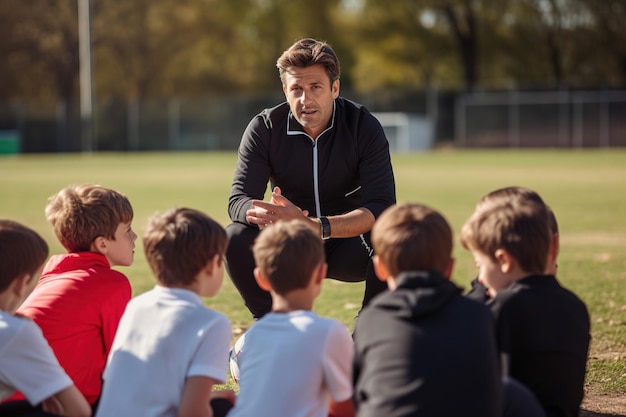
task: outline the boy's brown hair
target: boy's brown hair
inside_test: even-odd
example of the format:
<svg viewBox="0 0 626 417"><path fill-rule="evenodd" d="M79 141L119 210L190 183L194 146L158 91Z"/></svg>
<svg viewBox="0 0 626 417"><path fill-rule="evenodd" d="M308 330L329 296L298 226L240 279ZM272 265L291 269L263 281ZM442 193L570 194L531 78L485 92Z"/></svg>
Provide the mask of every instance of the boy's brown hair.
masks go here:
<svg viewBox="0 0 626 417"><path fill-rule="evenodd" d="M291 46L278 58L276 66L279 70L279 75L283 84L285 84L285 74L290 67L297 67L302 68L314 65L322 65L327 73L331 84L340 77L340 66L338 58L332 48L327 43L309 38L305 38L296 42Z"/></svg>
<svg viewBox="0 0 626 417"><path fill-rule="evenodd" d="M487 201L480 205L462 227L460 239L463 247L469 250L476 250L489 256L495 260L495 253L497 249L504 249L515 258L522 270L528 273L541 273L545 272L552 235L550 222L549 210L545 204L536 201L517 198L501 198Z"/></svg>
<svg viewBox="0 0 626 417"><path fill-rule="evenodd" d="M397 277L400 273L408 271L434 271L443 275L451 262L453 243L452 231L447 221L440 213L425 205L414 203L401 203L387 208L379 217L372 228L372 245L376 254L392 276Z"/></svg>
<svg viewBox="0 0 626 417"><path fill-rule="evenodd" d="M144 252L151 269L158 281L166 286L192 284L198 273L217 255L223 257L228 241L226 233L222 226L203 212L189 208L173 208L162 214L155 214L149 220L143 236Z"/></svg>
<svg viewBox="0 0 626 417"><path fill-rule="evenodd" d="M0 220L0 293L8 288L15 278L24 274L34 275L39 270L48 256L49 250L47 243L44 240L37 232L17 222L10 220Z"/></svg>
<svg viewBox="0 0 626 417"><path fill-rule="evenodd" d="M477 209L488 202L492 202L500 199L504 200L520 198L520 199L533 201L540 204L545 204L545 203L539 194L535 191L531 189L519 186L508 186L490 192L481 198L481 199L477 204ZM546 205L548 210L549 222L551 231L555 234L559 233L558 226L555 214L550 207Z"/></svg>
<svg viewBox="0 0 626 417"><path fill-rule="evenodd" d="M280 221L269 226L260 232L253 246L253 253L256 265L276 293L283 295L293 290L306 288L310 281L311 276L316 267L325 261L325 255L323 243L318 233L315 233L311 227L300 220Z"/></svg>
<svg viewBox="0 0 626 417"><path fill-rule="evenodd" d="M114 241L116 230L121 223L130 223L133 218L133 209L127 197L114 190L97 185L84 184L66 187L50 198L45 210L46 218L52 225L56 235L60 242L67 251L71 253L89 251L94 240L101 236Z"/></svg>

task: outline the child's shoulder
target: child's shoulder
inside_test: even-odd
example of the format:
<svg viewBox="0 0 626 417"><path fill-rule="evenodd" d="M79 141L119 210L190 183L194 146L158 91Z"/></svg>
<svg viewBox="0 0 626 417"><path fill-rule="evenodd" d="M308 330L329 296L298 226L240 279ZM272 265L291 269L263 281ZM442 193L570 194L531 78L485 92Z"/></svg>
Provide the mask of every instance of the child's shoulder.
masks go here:
<svg viewBox="0 0 626 417"><path fill-rule="evenodd" d="M14 315L4 311L0 311L0 339L2 345L7 345L20 335L25 334L32 335L29 337L39 338L43 340L43 335L40 329L34 321L27 317L19 314Z"/></svg>

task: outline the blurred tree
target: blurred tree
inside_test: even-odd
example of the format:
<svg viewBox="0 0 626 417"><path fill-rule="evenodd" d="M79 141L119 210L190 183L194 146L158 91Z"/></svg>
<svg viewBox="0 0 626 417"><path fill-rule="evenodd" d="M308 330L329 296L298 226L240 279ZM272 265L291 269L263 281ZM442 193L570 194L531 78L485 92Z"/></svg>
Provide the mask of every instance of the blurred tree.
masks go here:
<svg viewBox="0 0 626 417"><path fill-rule="evenodd" d="M361 8L352 11L351 22L356 29L350 39L357 54L358 63L354 71L354 77L357 81L355 86L360 90L369 91L388 86L421 87L430 86L442 81L443 73L450 67L453 45L434 10L424 6L423 2L408 0L396 0L391 8L389 3L383 0L366 0ZM447 74L446 82L454 83L454 75Z"/></svg>
<svg viewBox="0 0 626 417"><path fill-rule="evenodd" d="M489 31L502 7L499 0L397 0L392 3L382 0L363 0L359 15L361 34L379 47L376 53L394 57L397 65L405 68L419 64L421 76L420 84L430 85L434 80L440 85L455 85L460 79L466 90L472 91L480 80L481 56L480 49L485 41L482 31ZM451 61L452 56L456 58L456 62ZM451 68L457 73L452 73Z"/></svg>
<svg viewBox="0 0 626 417"><path fill-rule="evenodd" d="M328 41L339 55L342 65L342 87L371 92L386 87L411 87L494 88L536 85L570 85L575 86L624 85L626 81L626 33L622 28L626 15L626 0L393 0L228 0L135 0L126 2L93 0L93 63L96 98L116 97L141 98L275 91L280 88L275 63L278 56L299 37L312 37ZM78 97L78 45L76 0L3 0L0 4L0 52L4 59L0 71L0 98L19 97L74 99Z"/></svg>
<svg viewBox="0 0 626 417"><path fill-rule="evenodd" d="M238 49L232 43L237 38L236 9L250 2L243 0L233 0L226 2L215 0L136 0L129 2L99 1L94 17L94 42L96 53L95 77L102 95L120 95L130 97L164 96L175 94L191 95L228 90L235 84L229 67L233 65L233 53Z"/></svg>
<svg viewBox="0 0 626 417"><path fill-rule="evenodd" d="M299 38L309 37L326 41L332 45L339 57L344 69L350 58L344 40L345 31L339 29L337 22L341 0L319 0L315 1L295 0L256 0L244 18L243 25L245 27L246 49L239 51L247 60L241 62L242 69L251 64L252 70L246 73L248 90L265 91L280 88L278 73L275 65L278 57ZM342 77L342 83L347 82L346 78Z"/></svg>
<svg viewBox="0 0 626 417"><path fill-rule="evenodd" d="M616 70L615 72L609 70L606 76L614 79L613 82L626 86L626 31L624 27L626 23L626 0L578 0L578 3L586 8L589 12L592 18L593 35L597 38L597 44L602 46L606 53L607 58L611 61ZM616 75L611 77L611 73Z"/></svg>
<svg viewBox="0 0 626 417"><path fill-rule="evenodd" d="M438 1L436 7L441 10L445 17L456 42L458 53L460 57L465 83L465 88L469 91L473 90L478 80L478 47L479 49L478 35L479 15L476 9L478 2L477 0L460 0L456 1Z"/></svg>
<svg viewBox="0 0 626 417"><path fill-rule="evenodd" d="M78 70L77 4L75 0L38 1L34 0L3 0L0 4L0 53L4 59L0 71L0 96L7 97L54 97L62 99L72 98L76 94Z"/></svg>

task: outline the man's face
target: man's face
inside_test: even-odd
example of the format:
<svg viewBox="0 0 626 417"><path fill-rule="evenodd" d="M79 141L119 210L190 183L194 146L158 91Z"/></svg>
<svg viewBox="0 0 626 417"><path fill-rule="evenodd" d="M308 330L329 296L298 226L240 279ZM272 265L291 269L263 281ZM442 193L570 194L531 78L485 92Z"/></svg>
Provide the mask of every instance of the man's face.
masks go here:
<svg viewBox="0 0 626 417"><path fill-rule="evenodd" d="M339 91L339 79L331 83L329 78L322 64L305 67L290 67L284 75L283 90L292 112L297 120L303 127L306 133L314 139L326 128L332 116L334 99L338 97Z"/></svg>

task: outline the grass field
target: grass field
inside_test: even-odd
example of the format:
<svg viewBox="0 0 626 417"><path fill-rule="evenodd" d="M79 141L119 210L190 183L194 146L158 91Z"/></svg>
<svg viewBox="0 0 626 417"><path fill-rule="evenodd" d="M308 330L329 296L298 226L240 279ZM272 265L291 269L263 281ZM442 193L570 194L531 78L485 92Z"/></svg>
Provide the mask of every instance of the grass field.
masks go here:
<svg viewBox="0 0 626 417"><path fill-rule="evenodd" d="M457 233L481 196L496 188L511 185L527 186L539 192L556 213L561 231L561 254L559 260L559 280L587 303L592 319L592 341L587 380L587 391L599 393L626 394L626 150L587 150L577 151L533 150L469 151L442 150L417 154L396 154L392 155L396 178L398 200L421 202L441 210ZM176 153L1 156L0 161L0 217L18 220L38 230L49 243L53 253L62 251L44 217L44 208L48 197L69 184L96 183L119 190L128 196L135 210L134 229L141 236L148 217L156 211L163 211L175 206L186 206L204 210L225 226L229 222L226 207L237 154L230 153ZM351 328L361 300L363 284L345 284L328 280L315 306L318 313L339 319ZM244 328L251 324L251 317L227 278L222 290L215 299L207 300L207 304L229 316L235 328ZM135 261L131 267L119 269L130 278L136 295L155 285L143 256L142 240L138 238ZM470 254L456 244L455 253L457 262L453 280L466 288L476 273Z"/></svg>

